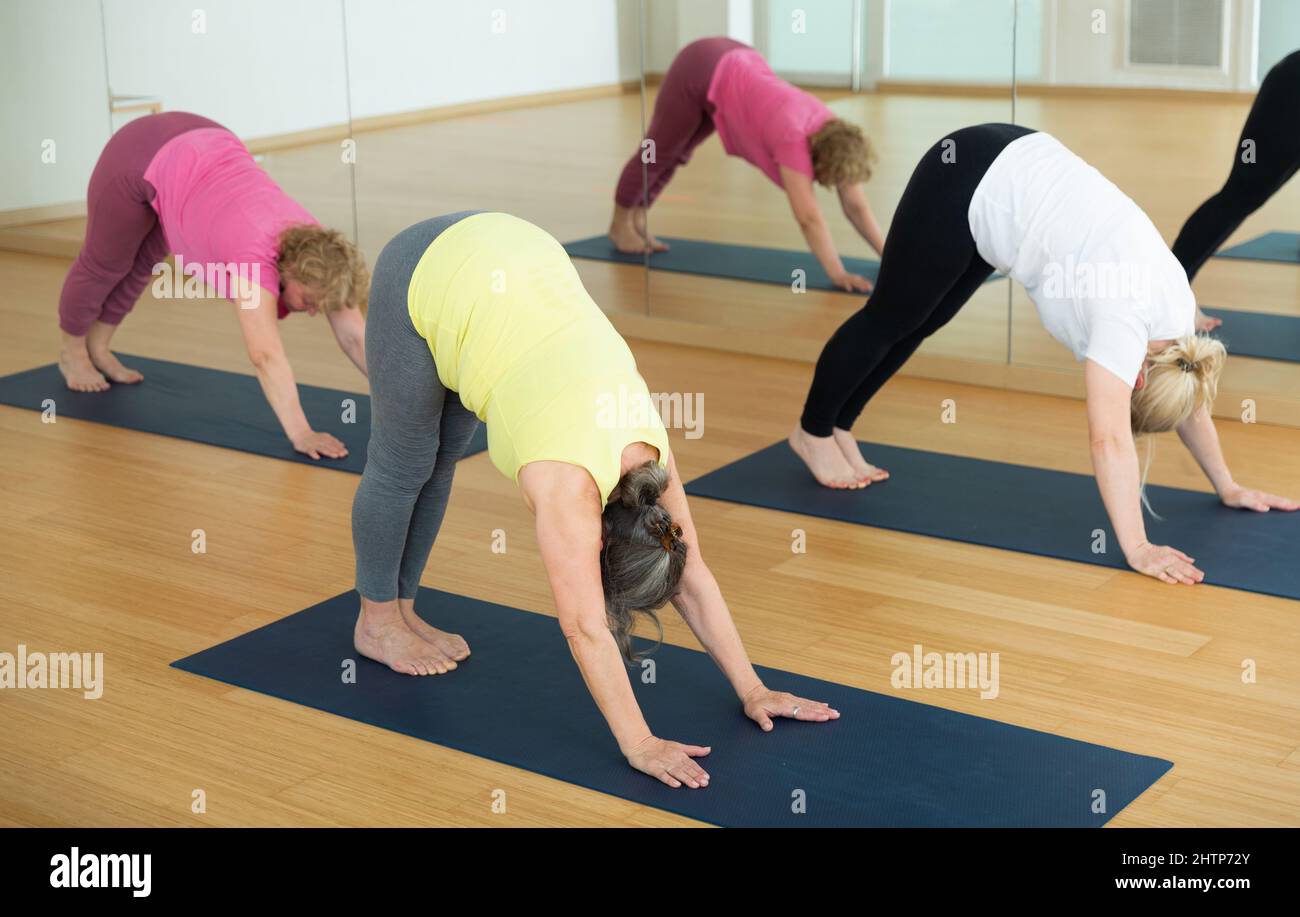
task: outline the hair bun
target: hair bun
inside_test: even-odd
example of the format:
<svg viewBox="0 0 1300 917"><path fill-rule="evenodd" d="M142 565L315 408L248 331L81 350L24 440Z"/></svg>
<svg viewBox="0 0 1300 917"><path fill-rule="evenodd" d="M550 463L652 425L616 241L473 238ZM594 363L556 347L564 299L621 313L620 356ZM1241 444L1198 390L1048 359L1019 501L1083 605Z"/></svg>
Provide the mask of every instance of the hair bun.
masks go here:
<svg viewBox="0 0 1300 917"><path fill-rule="evenodd" d="M668 471L655 461L649 461L625 474L620 483L620 499L623 505L630 509L650 507L657 503L668 481Z"/></svg>

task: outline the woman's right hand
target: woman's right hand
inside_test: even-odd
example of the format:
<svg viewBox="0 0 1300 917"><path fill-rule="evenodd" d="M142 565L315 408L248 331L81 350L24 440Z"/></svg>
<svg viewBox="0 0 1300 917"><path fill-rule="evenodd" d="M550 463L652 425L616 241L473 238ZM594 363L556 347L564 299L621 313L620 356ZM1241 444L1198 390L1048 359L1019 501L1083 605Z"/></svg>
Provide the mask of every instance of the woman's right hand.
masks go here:
<svg viewBox="0 0 1300 917"><path fill-rule="evenodd" d="M1208 315L1198 307L1196 311L1195 322L1196 331L1200 333L1207 333L1222 325L1222 319Z"/></svg>
<svg viewBox="0 0 1300 917"><path fill-rule="evenodd" d="M1171 584L1195 584L1204 580L1204 573L1195 566L1193 558L1170 546L1157 546L1145 541L1127 557L1127 562L1136 571Z"/></svg>
<svg viewBox="0 0 1300 917"><path fill-rule="evenodd" d="M308 455L313 459L318 459L322 457L339 459L348 456L348 450L342 442L331 434L309 430L292 440L295 451Z"/></svg>
<svg viewBox="0 0 1300 917"><path fill-rule="evenodd" d="M873 286L871 281L860 275L846 271L832 277L832 282L838 287L850 292L870 292Z"/></svg>
<svg viewBox="0 0 1300 917"><path fill-rule="evenodd" d="M708 755L712 748L683 744L649 736L625 754L632 767L675 788L684 784L692 788L702 788L708 785L709 775L692 759Z"/></svg>

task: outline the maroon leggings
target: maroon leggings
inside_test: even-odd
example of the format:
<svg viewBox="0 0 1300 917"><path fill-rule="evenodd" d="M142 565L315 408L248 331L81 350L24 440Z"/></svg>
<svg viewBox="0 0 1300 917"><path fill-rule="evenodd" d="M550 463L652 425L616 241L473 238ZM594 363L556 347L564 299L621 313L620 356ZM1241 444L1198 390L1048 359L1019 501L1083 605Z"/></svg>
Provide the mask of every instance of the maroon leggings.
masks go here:
<svg viewBox="0 0 1300 917"><path fill-rule="evenodd" d="M165 234L150 203L157 192L143 177L155 154L172 138L196 128L222 128L219 124L197 115L181 112L169 112L138 118L120 129L109 139L92 173L87 192L87 229L84 243L66 278L59 300L59 325L64 332L83 337L96 321L112 325L122 322L150 281L153 267L169 255Z"/></svg>
<svg viewBox="0 0 1300 917"><path fill-rule="evenodd" d="M693 150L714 132L713 107L707 98L708 89L715 69L721 57L732 50L749 46L728 38L715 37L697 40L685 46L674 59L662 81L645 139L654 141L654 161L644 163L647 182L644 191L642 185L643 164L640 150L628 161L621 174L615 193L615 201L620 206L630 208L653 203L671 178L676 169L688 161Z"/></svg>

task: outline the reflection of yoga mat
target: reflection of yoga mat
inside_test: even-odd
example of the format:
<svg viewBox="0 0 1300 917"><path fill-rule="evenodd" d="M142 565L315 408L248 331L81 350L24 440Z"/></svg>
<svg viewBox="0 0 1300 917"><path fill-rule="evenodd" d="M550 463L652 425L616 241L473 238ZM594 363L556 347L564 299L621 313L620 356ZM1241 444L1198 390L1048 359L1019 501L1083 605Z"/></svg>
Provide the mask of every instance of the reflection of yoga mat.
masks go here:
<svg viewBox="0 0 1300 917"><path fill-rule="evenodd" d="M1203 307L1208 315L1222 319L1224 323L1211 333L1226 344L1230 355L1234 355L1300 363L1300 317L1226 310L1209 307Z"/></svg>
<svg viewBox="0 0 1300 917"><path fill-rule="evenodd" d="M649 256L651 269L789 286L795 281L792 272L799 268L805 272L807 289L847 292L835 287L814 256L810 252L745 246L663 237L671 250ZM605 236L596 236L566 244L565 248L571 257L643 265L645 255L620 253ZM842 258L845 268L874 282L879 268L877 261L854 258ZM866 294L853 293L860 298Z"/></svg>
<svg viewBox="0 0 1300 917"><path fill-rule="evenodd" d="M1121 569L1128 567L1112 532L1093 477L869 443L863 445L866 458L891 472L892 478L857 491L836 491L820 486L784 441L692 481L685 489L688 494L795 513ZM1146 519L1150 542L1175 546L1194 558L1210 584L1300 600L1300 563L1295 562L1300 538L1300 513L1272 512L1261 514L1222 507L1214 494L1149 485L1147 492L1152 506L1165 520ZM1095 530L1104 530L1107 553L1094 554Z"/></svg>
<svg viewBox="0 0 1300 917"><path fill-rule="evenodd" d="M68 390L56 365L52 364L0 378L0 404L42 411L46 399L54 400L56 417L91 421L131 430L169 436L254 454L360 474L365 464L370 424L370 398L366 395L300 384L298 390L303 410L315 430L336 435L349 449L347 458L314 460L293 450L254 376L120 354L125 364L145 374L142 384L114 385L104 393L81 393ZM471 455L486 448L485 429L481 423L465 455ZM344 399L355 400L355 420L349 424L343 421Z"/></svg>
<svg viewBox="0 0 1300 917"><path fill-rule="evenodd" d="M1250 260L1293 263L1300 263L1300 233L1274 231L1217 252L1216 257Z"/></svg>
<svg viewBox="0 0 1300 917"><path fill-rule="evenodd" d="M842 713L841 719L824 725L781 720L767 735L745 717L728 683L705 653L664 644L654 652L654 684L644 684L637 670L631 681L654 734L680 742L713 746L701 763L712 777L706 789L670 788L627 766L581 678L554 618L423 588L416 602L425 620L466 637L474 654L449 675L412 678L357 656L351 641L359 601L352 591L174 663L176 668L696 819L727 826L1101 826L1173 766L1163 761L790 673L758 667L767 687L828 702ZM349 685L339 676L344 659L357 659L356 682ZM1105 791L1107 814L1092 813L1094 790ZM412 774L413 780L436 780L436 773ZM791 811L802 794L807 813ZM940 698L942 693L917 691L917 696Z"/></svg>

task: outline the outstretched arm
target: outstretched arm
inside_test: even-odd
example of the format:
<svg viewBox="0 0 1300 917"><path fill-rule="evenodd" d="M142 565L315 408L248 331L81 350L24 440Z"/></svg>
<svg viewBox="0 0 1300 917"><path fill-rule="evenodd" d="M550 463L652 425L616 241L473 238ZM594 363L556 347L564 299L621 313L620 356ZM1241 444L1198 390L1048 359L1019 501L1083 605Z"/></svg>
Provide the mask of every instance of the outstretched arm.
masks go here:
<svg viewBox="0 0 1300 917"><path fill-rule="evenodd" d="M861 182L838 186L837 190L843 211L846 217L872 249L879 255L883 255L884 235L875 219Z"/></svg>
<svg viewBox="0 0 1300 917"><path fill-rule="evenodd" d="M1152 545L1147 539L1141 505L1141 477L1136 449L1131 429L1131 408L1132 386L1091 359L1085 362L1085 382L1092 463L1103 502L1120 546L1129 565L1137 571L1169 583L1196 583L1203 579L1204 574L1194 566L1194 559L1172 547Z"/></svg>
<svg viewBox="0 0 1300 917"><path fill-rule="evenodd" d="M1222 502L1227 506L1265 512L1274 509L1293 511L1300 509L1300 502L1260 491L1245 488L1235 482L1226 463L1212 417L1207 408L1203 407L1177 428L1180 438L1213 485Z"/></svg>
<svg viewBox="0 0 1300 917"><path fill-rule="evenodd" d="M804 236L810 250L836 286L852 291L869 292L872 287L870 281L859 275L849 273L845 268L838 254L828 227L816 199L812 180L801 173L781 165L780 174L794 216Z"/></svg>
<svg viewBox="0 0 1300 917"><path fill-rule="evenodd" d="M694 789L707 785L708 775L692 758L708 754L709 749L659 739L651 733L632 690L626 666L607 622L599 562L602 528L599 500L594 481L579 479L587 473L570 465L548 471L544 466L557 465L549 462L527 465L520 481L535 509L539 546L557 609L559 624L586 685L630 765L676 788L684 783Z"/></svg>
<svg viewBox="0 0 1300 917"><path fill-rule="evenodd" d="M331 329L340 348L363 374L368 376L365 354L365 332L366 328L365 317L359 308L343 308L327 313Z"/></svg>
<svg viewBox="0 0 1300 917"><path fill-rule="evenodd" d="M344 444L330 434L313 432L301 406L292 369L285 353L277 324L277 297L260 286L238 296L235 304L237 316L249 359L267 400L295 449L315 459L322 457L341 458L348 454Z"/></svg>
<svg viewBox="0 0 1300 917"><path fill-rule="evenodd" d="M792 716L802 720L821 721L837 718L839 713L822 703L768 690L759 678L749 659L719 586L701 555L700 544L674 458L670 453L668 460L670 481L659 501L682 529L682 537L689 550L678 593L673 599L673 605L727 678L744 706L747 714L766 730L770 730L772 716Z"/></svg>

